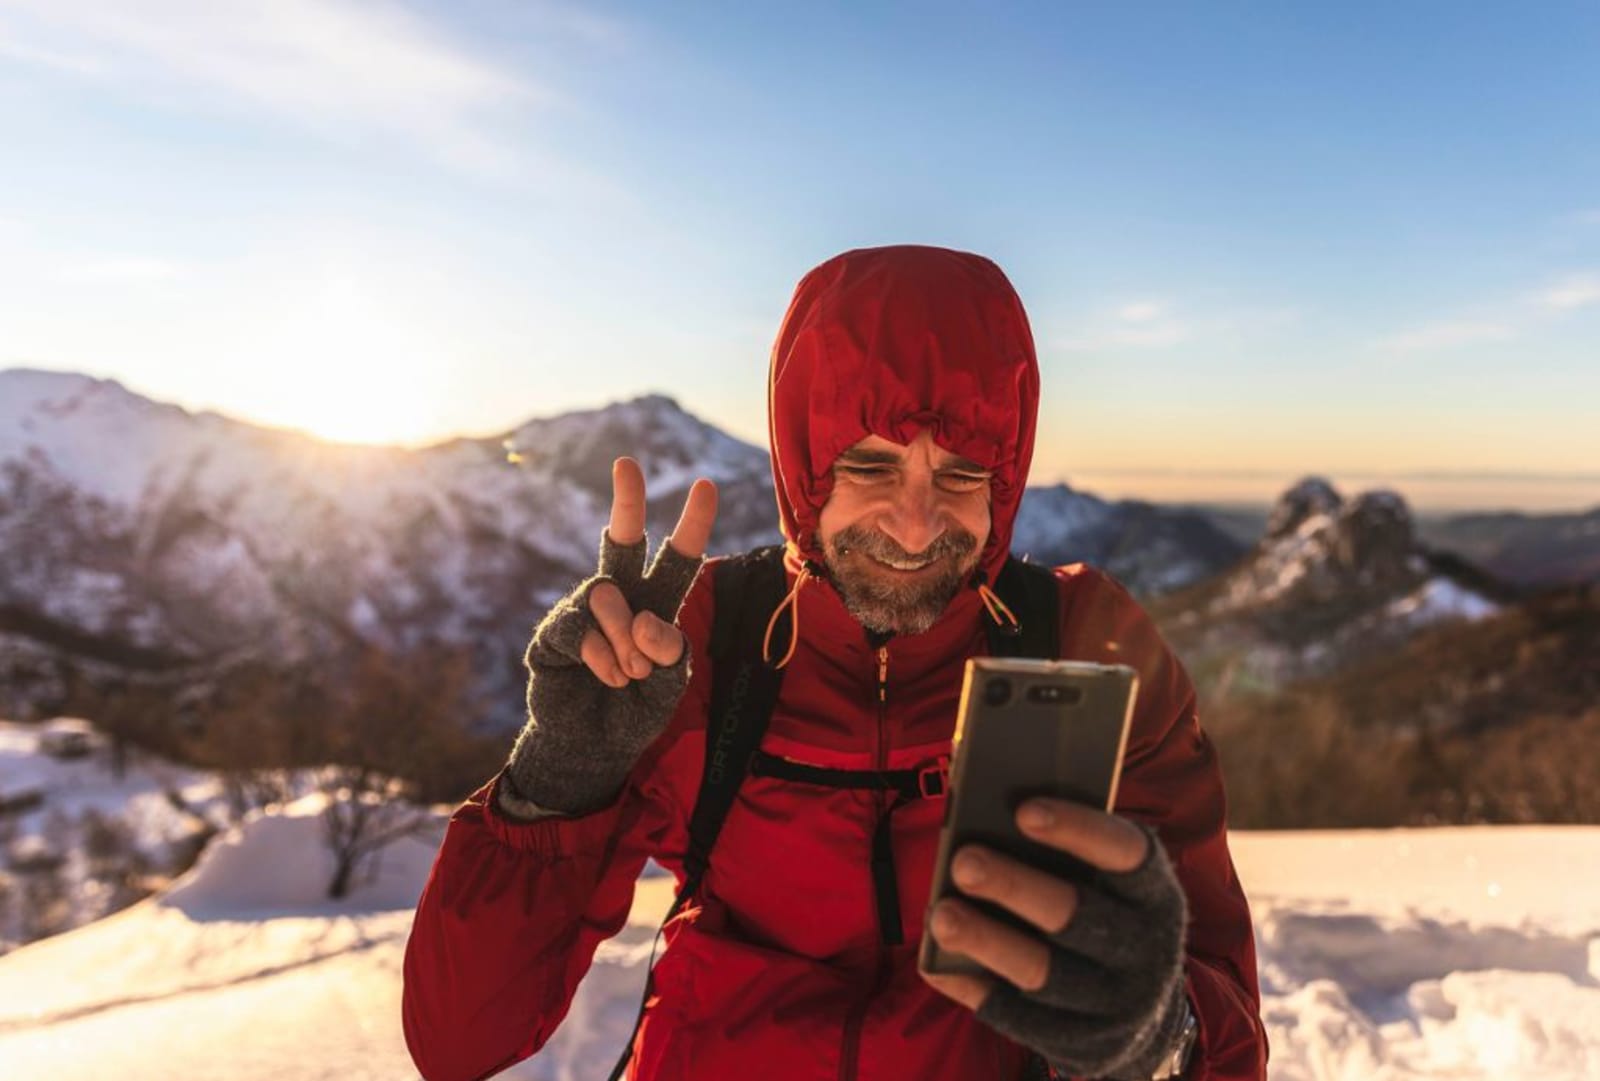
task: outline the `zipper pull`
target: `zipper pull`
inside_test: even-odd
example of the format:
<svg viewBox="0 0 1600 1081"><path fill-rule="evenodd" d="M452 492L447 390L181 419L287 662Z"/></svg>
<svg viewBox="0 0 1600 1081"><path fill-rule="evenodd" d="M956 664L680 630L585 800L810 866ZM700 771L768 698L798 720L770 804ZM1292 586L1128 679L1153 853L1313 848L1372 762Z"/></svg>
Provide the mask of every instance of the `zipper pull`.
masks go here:
<svg viewBox="0 0 1600 1081"><path fill-rule="evenodd" d="M888 655L886 646L880 646L878 650L878 690L880 703L886 701Z"/></svg>

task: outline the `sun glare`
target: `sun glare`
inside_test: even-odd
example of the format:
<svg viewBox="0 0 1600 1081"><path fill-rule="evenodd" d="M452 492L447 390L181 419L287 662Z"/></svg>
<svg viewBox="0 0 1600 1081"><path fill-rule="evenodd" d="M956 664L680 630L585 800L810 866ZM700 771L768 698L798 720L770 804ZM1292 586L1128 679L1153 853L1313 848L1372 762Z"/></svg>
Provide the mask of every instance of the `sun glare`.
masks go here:
<svg viewBox="0 0 1600 1081"><path fill-rule="evenodd" d="M440 426L438 405L440 373L429 364L397 358L391 363L360 356L330 354L312 371L301 365L286 366L252 403L251 415L268 424L300 430L334 442L370 444L413 444L437 438Z"/></svg>
<svg viewBox="0 0 1600 1081"><path fill-rule="evenodd" d="M448 360L427 327L416 325L414 313L394 309L349 277L323 279L312 298L255 343L250 351L260 362L249 380L249 414L267 423L302 430L327 440L369 444L410 444L437 439L443 424L442 409L450 376Z"/></svg>
<svg viewBox="0 0 1600 1081"><path fill-rule="evenodd" d="M368 444L407 444L426 441L437 432L436 412L430 402L425 371L387 372L375 378L354 365L324 375L314 391L298 398L293 409L285 411L280 423L332 441Z"/></svg>

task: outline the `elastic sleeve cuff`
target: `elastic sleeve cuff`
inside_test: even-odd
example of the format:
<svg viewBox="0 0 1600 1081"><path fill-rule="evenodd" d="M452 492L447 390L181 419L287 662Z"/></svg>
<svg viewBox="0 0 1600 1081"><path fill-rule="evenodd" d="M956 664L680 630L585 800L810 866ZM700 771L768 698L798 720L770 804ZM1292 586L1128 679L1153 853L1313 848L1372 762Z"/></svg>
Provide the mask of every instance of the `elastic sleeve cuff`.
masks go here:
<svg viewBox="0 0 1600 1081"><path fill-rule="evenodd" d="M503 770L472 797L464 811L475 809L490 832L497 840L511 848L550 858L569 858L602 855L617 827L623 806L627 786L610 805L585 815L571 816L553 814L530 820L517 819L501 808L499 790L507 781Z"/></svg>
<svg viewBox="0 0 1600 1081"><path fill-rule="evenodd" d="M523 824L551 817L569 817L524 798L515 788L514 782L508 773L494 786L493 809L516 823Z"/></svg>

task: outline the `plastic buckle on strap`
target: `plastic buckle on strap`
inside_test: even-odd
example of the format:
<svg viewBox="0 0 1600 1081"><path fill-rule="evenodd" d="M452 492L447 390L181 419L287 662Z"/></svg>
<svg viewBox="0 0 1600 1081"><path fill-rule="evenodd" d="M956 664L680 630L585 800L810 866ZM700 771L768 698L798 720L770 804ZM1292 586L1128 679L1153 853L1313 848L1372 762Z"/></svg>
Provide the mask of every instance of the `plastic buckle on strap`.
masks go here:
<svg viewBox="0 0 1600 1081"><path fill-rule="evenodd" d="M946 795L949 787L949 756L940 756L934 765L918 770L918 791L921 798L938 798Z"/></svg>

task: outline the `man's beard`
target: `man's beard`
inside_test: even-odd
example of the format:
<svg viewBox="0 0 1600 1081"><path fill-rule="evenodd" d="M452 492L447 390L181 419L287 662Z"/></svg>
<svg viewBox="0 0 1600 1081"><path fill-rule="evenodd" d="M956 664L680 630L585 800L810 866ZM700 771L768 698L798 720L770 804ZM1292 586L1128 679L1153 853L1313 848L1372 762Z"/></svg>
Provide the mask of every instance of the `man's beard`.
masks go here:
<svg viewBox="0 0 1600 1081"><path fill-rule="evenodd" d="M977 537L962 529L946 531L921 553L911 554L885 535L862 526L851 526L834 535L825 545L825 563L847 610L871 632L916 635L929 630L964 584L976 564ZM921 576L901 580L886 568L868 568L873 559L900 564L939 564Z"/></svg>

